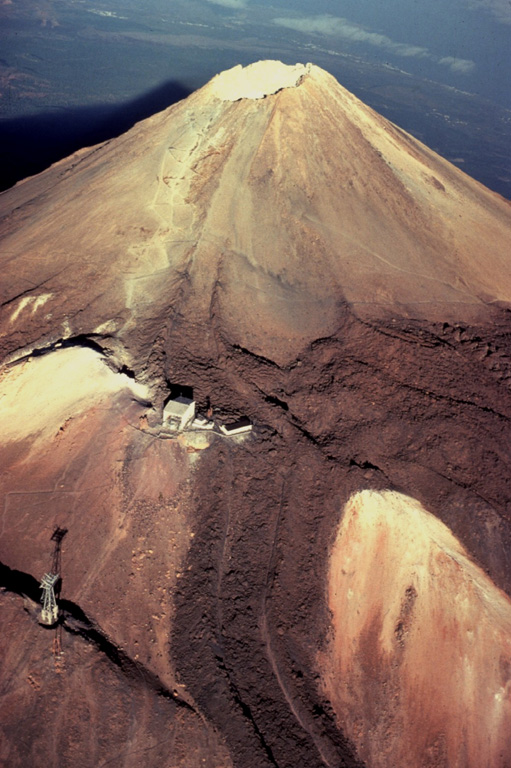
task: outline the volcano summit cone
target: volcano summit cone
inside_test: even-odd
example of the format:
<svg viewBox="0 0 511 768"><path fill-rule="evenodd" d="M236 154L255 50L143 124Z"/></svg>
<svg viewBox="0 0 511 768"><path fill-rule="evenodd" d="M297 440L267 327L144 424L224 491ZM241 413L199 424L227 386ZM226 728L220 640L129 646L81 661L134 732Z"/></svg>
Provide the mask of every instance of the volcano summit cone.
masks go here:
<svg viewBox="0 0 511 768"><path fill-rule="evenodd" d="M198 322L208 323L212 311L228 335L238 344L270 359L285 361L314 339L331 333L341 322L343 305L364 318L400 315L428 319L473 319L489 306L511 301L511 272L507 267L511 222L511 206L360 102L324 71L313 65L286 66L278 62L263 62L226 71L187 99L141 123L119 138L80 152L1 195L3 252L9 255L2 287L4 352L11 352L23 342L38 344L45 338L107 332L130 347L130 329L152 321L166 306L181 307L184 295ZM79 304L80 314L71 319L68 307Z"/></svg>

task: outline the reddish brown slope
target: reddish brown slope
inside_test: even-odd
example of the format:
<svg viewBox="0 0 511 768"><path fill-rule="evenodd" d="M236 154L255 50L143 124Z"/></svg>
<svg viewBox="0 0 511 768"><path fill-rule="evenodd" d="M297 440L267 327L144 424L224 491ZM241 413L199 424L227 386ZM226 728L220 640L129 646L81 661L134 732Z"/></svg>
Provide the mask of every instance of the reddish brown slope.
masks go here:
<svg viewBox="0 0 511 768"><path fill-rule="evenodd" d="M167 652L173 614L172 596L189 545L191 528L188 480L190 457L178 443L141 431L145 424L144 388L133 384L125 375L113 373L91 349L69 348L31 359L3 371L2 381L3 442L0 451L1 536L2 584L10 591L0 598L3 617L2 724L2 758L7 766L68 765L98 766L109 762L136 767L146 755L160 765L229 766L229 760L213 730L203 721L177 680ZM50 539L57 528L68 530L63 540L61 625L50 630L38 625L40 592L37 579L50 570L55 543ZM57 640L63 651L54 653ZM28 595L24 601L12 593Z"/></svg>

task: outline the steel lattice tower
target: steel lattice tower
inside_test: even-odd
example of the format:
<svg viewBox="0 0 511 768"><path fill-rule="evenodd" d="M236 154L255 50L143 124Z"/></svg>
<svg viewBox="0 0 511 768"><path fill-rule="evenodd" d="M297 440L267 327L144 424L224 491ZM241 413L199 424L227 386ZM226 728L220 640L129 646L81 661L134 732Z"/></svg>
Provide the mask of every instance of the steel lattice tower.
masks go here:
<svg viewBox="0 0 511 768"><path fill-rule="evenodd" d="M43 606L41 612L41 623L50 626L56 623L58 616L58 608L54 588L60 577L58 573L48 573L43 576L39 587L43 590Z"/></svg>

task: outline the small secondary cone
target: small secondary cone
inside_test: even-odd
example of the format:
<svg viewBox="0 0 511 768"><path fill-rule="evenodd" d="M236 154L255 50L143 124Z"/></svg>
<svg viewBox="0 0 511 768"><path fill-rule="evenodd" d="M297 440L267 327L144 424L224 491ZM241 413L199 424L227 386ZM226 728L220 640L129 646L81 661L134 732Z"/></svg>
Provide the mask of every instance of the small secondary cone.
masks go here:
<svg viewBox="0 0 511 768"><path fill-rule="evenodd" d="M356 494L347 502L331 554L328 587L333 630L328 652L321 656L324 686L346 733L353 739L362 758L375 768L430 765L503 768L511 763L511 687L511 600L476 566L450 530L412 498L399 493L365 490Z"/></svg>

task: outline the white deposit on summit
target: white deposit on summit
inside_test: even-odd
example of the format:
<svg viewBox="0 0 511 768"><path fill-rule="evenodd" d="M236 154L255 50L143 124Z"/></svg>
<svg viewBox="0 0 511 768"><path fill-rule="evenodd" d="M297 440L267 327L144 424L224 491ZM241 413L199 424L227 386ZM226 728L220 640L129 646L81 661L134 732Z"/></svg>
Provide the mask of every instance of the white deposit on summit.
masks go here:
<svg viewBox="0 0 511 768"><path fill-rule="evenodd" d="M211 87L214 95L225 101L237 101L241 99L261 99L267 96L274 94L283 89L296 87L310 71L312 64L306 64L286 65L279 61L263 60L244 67L238 65L217 75L211 82Z"/></svg>

